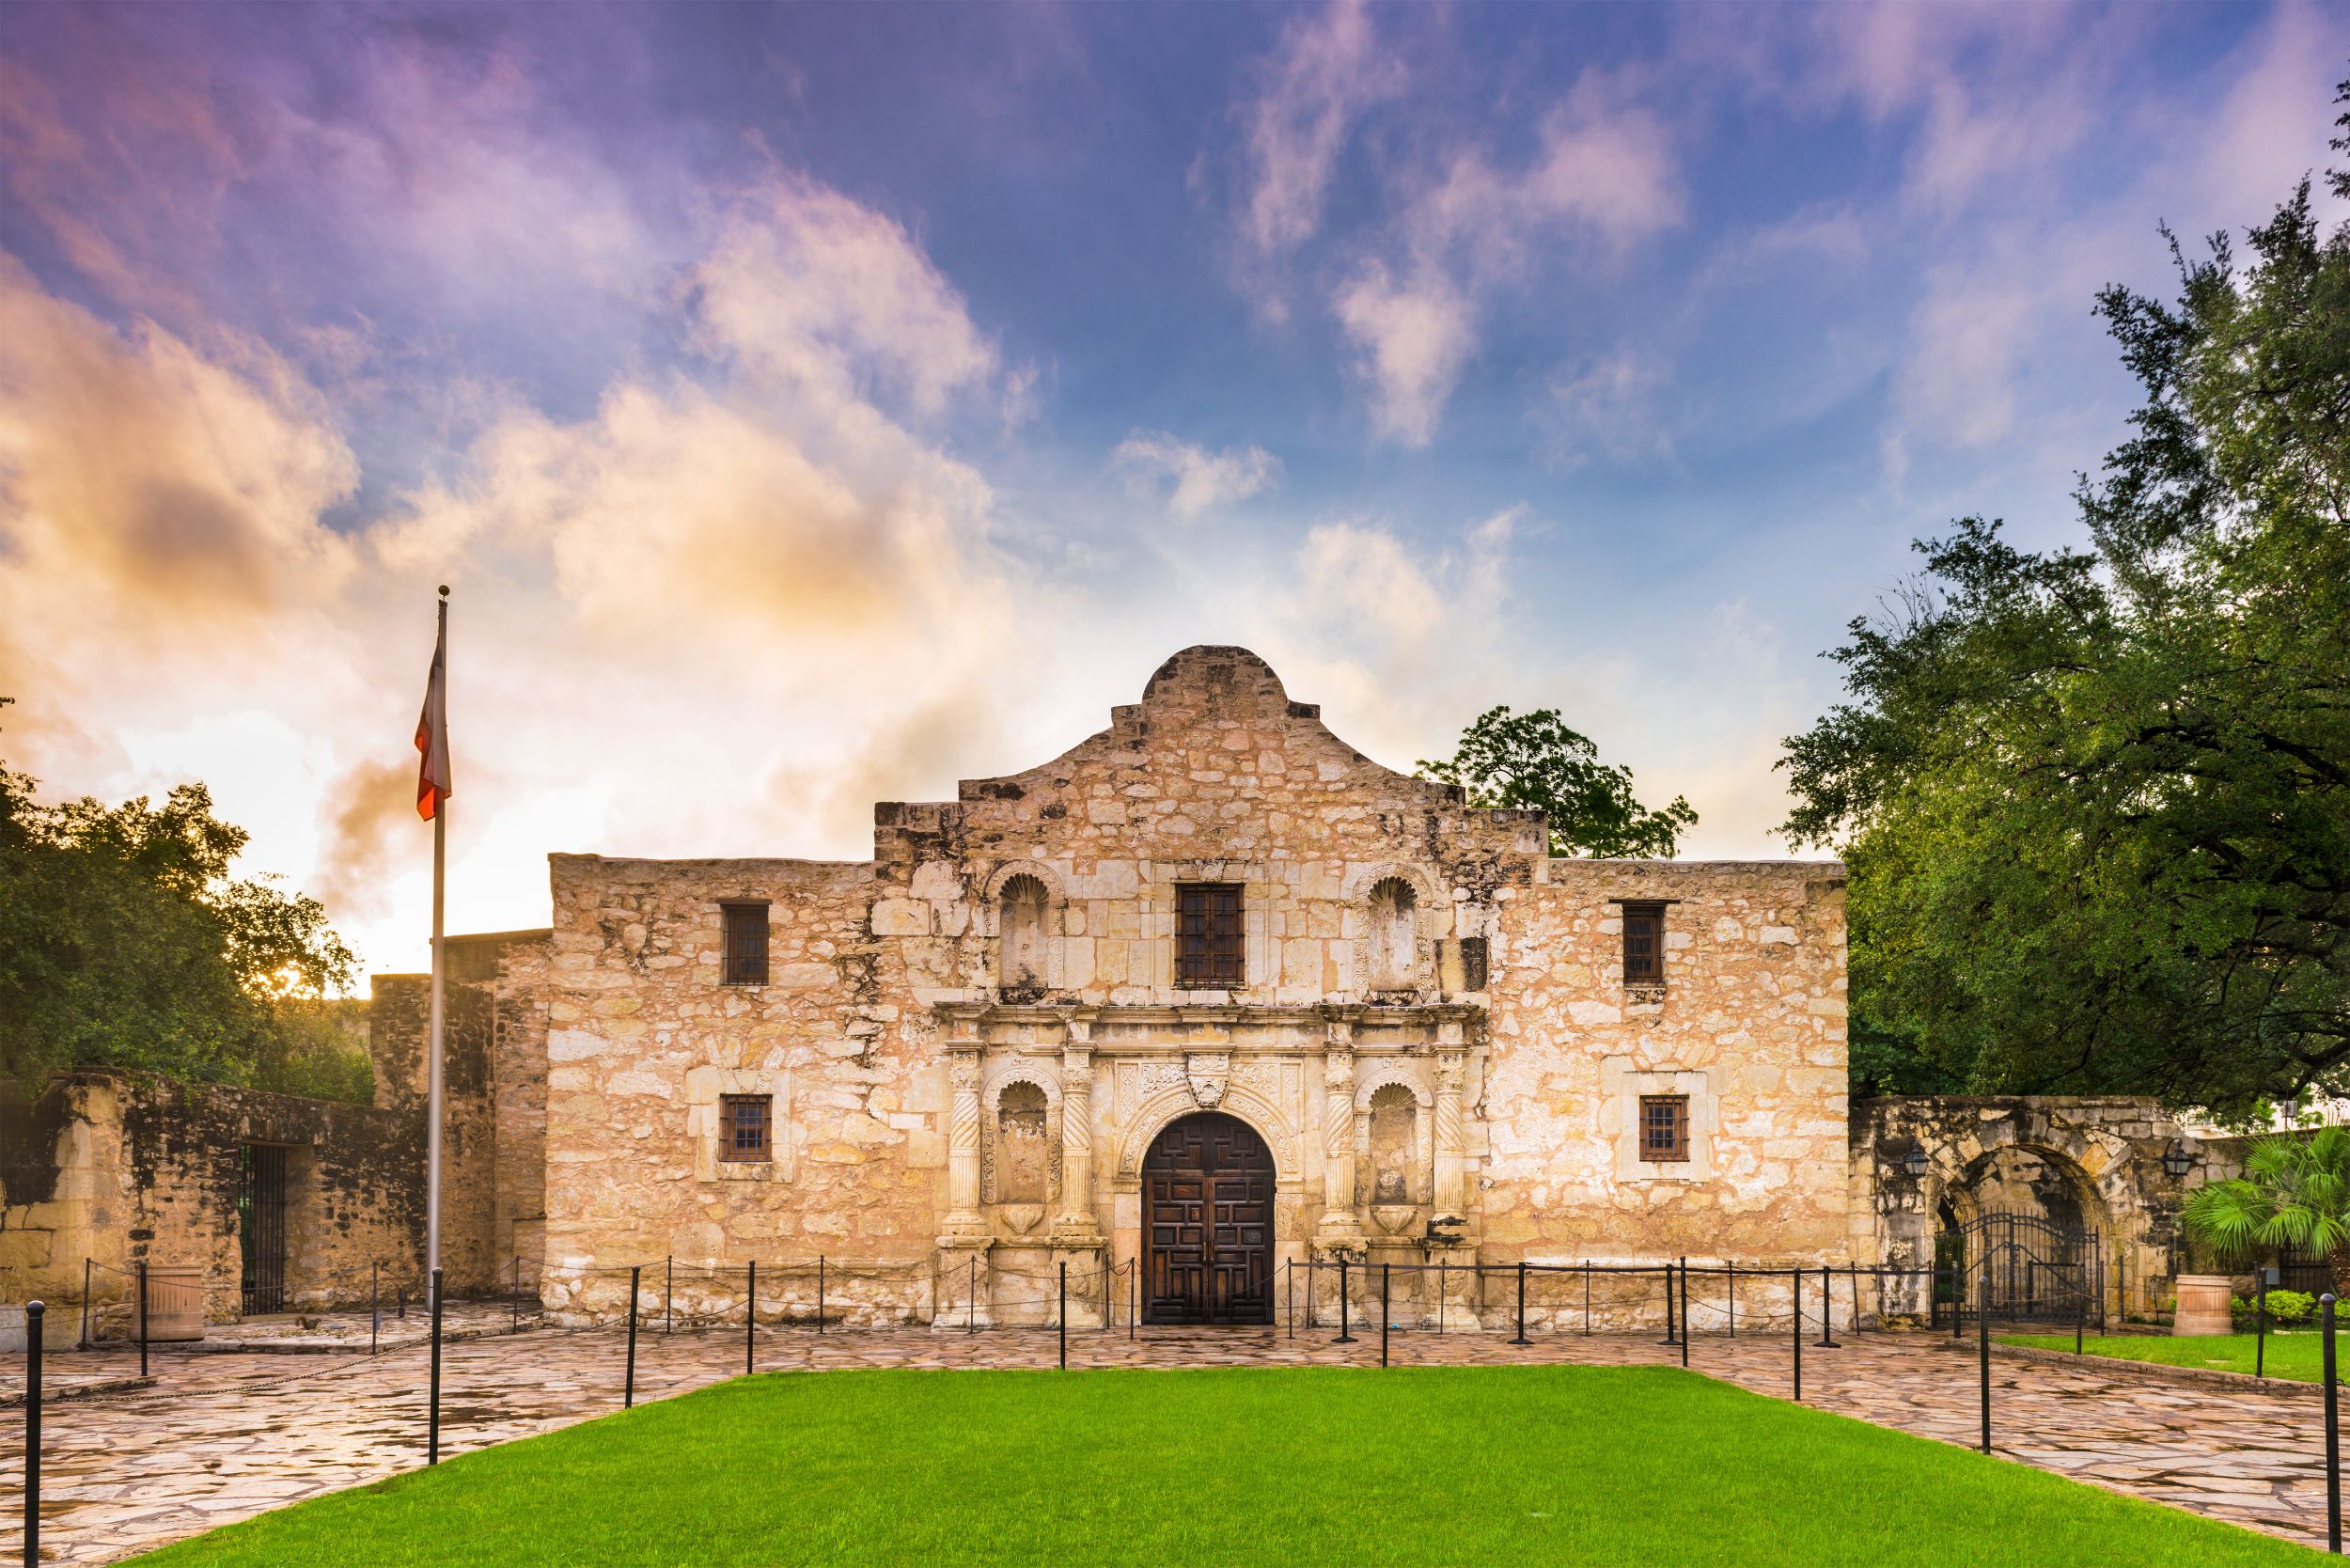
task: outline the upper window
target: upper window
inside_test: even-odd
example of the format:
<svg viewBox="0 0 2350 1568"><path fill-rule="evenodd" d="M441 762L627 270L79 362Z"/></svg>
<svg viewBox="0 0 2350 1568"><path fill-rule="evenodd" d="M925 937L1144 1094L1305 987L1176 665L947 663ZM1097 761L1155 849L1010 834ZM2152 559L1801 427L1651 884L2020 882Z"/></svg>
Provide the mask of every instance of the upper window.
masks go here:
<svg viewBox="0 0 2350 1568"><path fill-rule="evenodd" d="M721 1096L720 1159L728 1162L762 1162L772 1159L771 1119L771 1095L729 1094Z"/></svg>
<svg viewBox="0 0 2350 1568"><path fill-rule="evenodd" d="M769 977L769 905L763 902L731 902L722 905L724 940L723 983L730 985L765 985Z"/></svg>
<svg viewBox="0 0 2350 1568"><path fill-rule="evenodd" d="M1178 886L1177 956L1177 986L1194 989L1233 989L1245 984L1245 956L1242 886L1230 884L1185 884Z"/></svg>
<svg viewBox="0 0 2350 1568"><path fill-rule="evenodd" d="M1486 990L1489 980L1489 951L1488 939L1482 936L1464 937L1460 943L1460 949L1464 989L1471 992Z"/></svg>
<svg viewBox="0 0 2350 1568"><path fill-rule="evenodd" d="M1654 986L1664 984L1664 933L1665 905L1660 902L1640 903L1627 902L1622 906L1623 983L1628 986Z"/></svg>
<svg viewBox="0 0 2350 1568"><path fill-rule="evenodd" d="M1639 1160L1650 1163L1684 1162L1689 1159L1689 1121L1688 1098L1684 1095L1646 1095L1639 1097Z"/></svg>

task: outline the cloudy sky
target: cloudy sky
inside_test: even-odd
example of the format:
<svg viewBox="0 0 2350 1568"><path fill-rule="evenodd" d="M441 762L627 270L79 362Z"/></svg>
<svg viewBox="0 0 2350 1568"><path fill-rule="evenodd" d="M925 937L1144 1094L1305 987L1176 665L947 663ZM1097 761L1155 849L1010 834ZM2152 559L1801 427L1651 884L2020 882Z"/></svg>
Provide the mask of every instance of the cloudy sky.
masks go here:
<svg viewBox="0 0 2350 1568"><path fill-rule="evenodd" d="M1703 816L1685 854L1782 854L1776 746L1835 695L1822 651L1908 569L1907 541L1967 511L2004 516L2027 542L2072 538L2071 483L2120 434L2131 391L2090 312L2100 284L2165 285L2161 221L2187 236L2259 222L2324 149L2350 7L1054 7L258 8L15 7L0 30L0 755L58 794L123 796L200 777L255 839L245 864L316 891L375 968L424 963L430 835L413 815L414 730L439 582L453 586L452 929L542 924L547 851L856 857L870 851L870 806L1031 765L1092 731L1179 646L1244 642L1372 756L1407 769L1492 702L1559 707L1657 801L1684 792Z"/></svg>

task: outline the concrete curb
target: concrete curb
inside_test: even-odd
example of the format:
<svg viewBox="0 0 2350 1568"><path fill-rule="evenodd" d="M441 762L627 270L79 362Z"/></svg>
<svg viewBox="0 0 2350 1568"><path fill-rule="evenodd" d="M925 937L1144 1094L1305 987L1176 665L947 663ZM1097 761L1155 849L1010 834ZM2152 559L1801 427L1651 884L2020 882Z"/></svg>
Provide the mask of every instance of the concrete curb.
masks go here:
<svg viewBox="0 0 2350 1568"><path fill-rule="evenodd" d="M302 1338L263 1340L213 1340L149 1343L152 1356L245 1354L295 1355L368 1354L368 1343L361 1341ZM519 1328L494 1326L443 1329L443 1344L530 1333L543 1325L535 1320L525 1320ZM430 1345L430 1331L383 1338L379 1342L378 1354ZM93 1343L92 1349L136 1351L136 1342L110 1339Z"/></svg>

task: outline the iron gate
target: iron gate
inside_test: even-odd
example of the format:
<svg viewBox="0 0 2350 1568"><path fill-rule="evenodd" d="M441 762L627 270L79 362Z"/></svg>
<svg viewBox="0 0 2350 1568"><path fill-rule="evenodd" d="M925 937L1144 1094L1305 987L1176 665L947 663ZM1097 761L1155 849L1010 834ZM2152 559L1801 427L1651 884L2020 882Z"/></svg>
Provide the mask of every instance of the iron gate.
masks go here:
<svg viewBox="0 0 2350 1568"><path fill-rule="evenodd" d="M1936 1265L1954 1272L1936 1280L1934 1321L1947 1324L1953 1287L1963 1280L1963 1316L1979 1310L1987 1281L1989 1312L1993 1320L2071 1325L2080 1313L2100 1325L2106 1321L2103 1256L2098 1232L2061 1226L2037 1215L1996 1211L1983 1214L1937 1239Z"/></svg>
<svg viewBox="0 0 2350 1568"><path fill-rule="evenodd" d="M245 1316L285 1311L286 1212L286 1150L283 1146L247 1145L243 1148L238 1209L243 1264L242 1299Z"/></svg>

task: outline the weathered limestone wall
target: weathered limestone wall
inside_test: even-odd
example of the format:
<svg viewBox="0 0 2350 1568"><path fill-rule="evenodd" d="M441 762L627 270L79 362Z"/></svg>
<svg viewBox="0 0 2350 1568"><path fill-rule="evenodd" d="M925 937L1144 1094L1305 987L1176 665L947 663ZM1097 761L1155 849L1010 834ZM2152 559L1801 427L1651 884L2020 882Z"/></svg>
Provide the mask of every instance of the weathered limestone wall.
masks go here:
<svg viewBox="0 0 2350 1568"><path fill-rule="evenodd" d="M927 1018L909 1014L897 947L870 935L870 868L788 861L656 862L553 856L555 933L549 968L545 1300L555 1311L624 1299L625 1281L610 1271L674 1257L700 1268L831 1254L927 1262L932 1244L943 1143L944 1080ZM772 902L769 986L721 986L721 899ZM717 1157L719 1096L760 1092L776 1097L776 1159L762 1164L722 1164Z"/></svg>
<svg viewBox="0 0 2350 1568"><path fill-rule="evenodd" d="M1823 862L1667 863L1550 860L1545 883L1505 899L1493 996L1485 1095L1484 1235L1490 1259L1792 1262L1841 1259L1848 1231L1845 917L1841 867ZM1620 900L1667 899L1664 987L1633 993L1622 980ZM1641 1164L1634 1118L1639 1094L1687 1094L1691 1109L1691 1158L1684 1164Z"/></svg>
<svg viewBox="0 0 2350 1568"><path fill-rule="evenodd" d="M542 930L450 936L445 991L442 1259L446 1287L454 1294L506 1289L520 1256L524 1286L538 1270L543 1223L545 966L550 933ZM368 1044L377 1067L377 1105L423 1124L428 1099L430 975L386 974L372 976Z"/></svg>
<svg viewBox="0 0 2350 1568"><path fill-rule="evenodd" d="M205 1270L207 1317L230 1322L241 1314L242 1259L237 1205L244 1144L284 1145L287 1153L287 1288L290 1306L353 1305L367 1300L369 1261L382 1262L387 1280L414 1271L422 1197L421 1128L411 1119L376 1108L110 1071L83 1071L55 1078L37 1098L0 1088L0 1256L8 1268L6 1295L78 1303L85 1256L110 1269L196 1264ZM92 1288L102 1300L120 1294L120 1273Z"/></svg>

